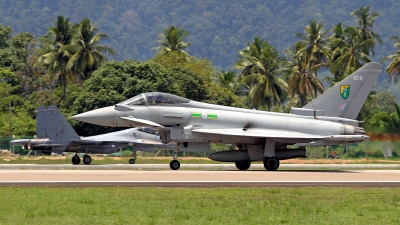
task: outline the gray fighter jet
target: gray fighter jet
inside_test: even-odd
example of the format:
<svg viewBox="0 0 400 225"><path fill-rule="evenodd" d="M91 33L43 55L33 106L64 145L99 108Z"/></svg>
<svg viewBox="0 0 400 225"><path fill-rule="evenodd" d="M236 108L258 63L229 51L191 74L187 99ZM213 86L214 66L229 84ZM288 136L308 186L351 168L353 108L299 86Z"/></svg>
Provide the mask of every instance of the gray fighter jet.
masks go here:
<svg viewBox="0 0 400 225"><path fill-rule="evenodd" d="M304 146L322 146L344 144L361 142L369 138L360 126L361 121L357 121L356 118L382 69L382 65L377 63L368 63L302 108L292 108L290 114L261 111L230 107L197 102L170 94L153 92L141 94L113 106L98 109L73 116L73 119L95 124L107 126L113 126L136 127L140 126L151 127L158 130L163 143L174 141L179 145L175 151L174 159L170 164L171 170L179 169L180 165L177 159L177 151L210 151L210 143L236 144L238 150L228 150L212 154L208 157L217 161L234 162L239 170L247 170L250 166L252 161L263 161L265 169L273 171L278 169L281 160L299 157L306 157L306 151ZM299 147L295 150L293 146Z"/></svg>
<svg viewBox="0 0 400 225"><path fill-rule="evenodd" d="M108 154L116 152L119 149L129 145L134 146L135 150L153 152L155 148L175 149L177 144L166 144L162 143L157 131L149 128L133 128L115 132L95 136L85 137L81 137L75 132L71 126L60 112L56 106L49 106L47 109L41 105L37 110L36 118L37 128L37 139L22 139L11 141L12 144L21 146L25 149L47 151L60 154L64 152L81 152L85 153L83 160L84 164L90 164L92 160L88 153L95 153ZM72 158L72 164L79 164L81 160L76 153ZM135 159L130 159L129 164L135 164Z"/></svg>

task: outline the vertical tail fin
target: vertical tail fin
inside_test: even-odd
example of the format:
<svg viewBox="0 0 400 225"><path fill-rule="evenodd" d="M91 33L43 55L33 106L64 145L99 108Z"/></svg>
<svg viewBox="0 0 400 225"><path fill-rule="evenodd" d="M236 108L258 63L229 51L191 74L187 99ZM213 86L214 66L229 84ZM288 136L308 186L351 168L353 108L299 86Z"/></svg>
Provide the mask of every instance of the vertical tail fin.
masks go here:
<svg viewBox="0 0 400 225"><path fill-rule="evenodd" d="M336 117L341 117L355 120L360 111L374 84L382 70L382 64L376 63L367 63L356 71L331 88L303 107L303 109L308 109L326 111L323 116Z"/></svg>
<svg viewBox="0 0 400 225"><path fill-rule="evenodd" d="M36 118L37 134L37 138L47 138L58 141L63 140L68 140L75 139L79 138L79 136L65 118L60 112L56 106L52 105L46 109L43 105L37 108Z"/></svg>
<svg viewBox="0 0 400 225"><path fill-rule="evenodd" d="M45 123L46 129L48 133L49 138L53 139L57 141L63 141L67 140L69 141L72 139L79 139L79 136L65 118L60 112L56 106L52 105L47 108L47 118Z"/></svg>

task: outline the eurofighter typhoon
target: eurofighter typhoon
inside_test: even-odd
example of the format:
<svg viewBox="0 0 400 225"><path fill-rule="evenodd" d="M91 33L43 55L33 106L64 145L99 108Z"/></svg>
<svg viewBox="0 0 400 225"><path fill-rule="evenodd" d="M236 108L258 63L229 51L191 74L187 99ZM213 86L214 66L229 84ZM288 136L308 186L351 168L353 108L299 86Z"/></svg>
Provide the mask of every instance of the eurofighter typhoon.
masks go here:
<svg viewBox="0 0 400 225"><path fill-rule="evenodd" d="M170 164L171 169L176 170L181 166L176 156L179 151L210 151L210 143L235 144L238 150L229 150L210 154L209 158L216 161L233 162L239 170L247 170L253 161L263 161L265 169L271 171L278 170L281 160L307 156L305 146L326 146L361 142L369 138L356 118L382 69L382 65L377 63L368 63L315 99L302 108L292 108L290 114L261 111L223 106L198 102L170 94L154 92L141 94L117 104L76 115L71 118L81 121L106 126L141 127L150 127L158 130L163 143L174 141L177 145L174 157ZM293 146L299 146L295 150Z"/></svg>

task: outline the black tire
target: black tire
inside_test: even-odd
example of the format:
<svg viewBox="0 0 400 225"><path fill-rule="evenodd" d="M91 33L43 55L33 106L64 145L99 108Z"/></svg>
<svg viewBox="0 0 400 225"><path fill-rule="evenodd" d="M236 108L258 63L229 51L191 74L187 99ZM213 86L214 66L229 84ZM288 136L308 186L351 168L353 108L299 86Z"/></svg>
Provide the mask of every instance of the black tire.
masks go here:
<svg viewBox="0 0 400 225"><path fill-rule="evenodd" d="M264 159L263 163L266 170L271 171L275 171L279 168L280 164L279 159L275 157L268 157Z"/></svg>
<svg viewBox="0 0 400 225"><path fill-rule="evenodd" d="M237 169L241 170L245 170L249 169L251 165L251 161L249 160L245 161L243 161L235 162L235 164L237 168Z"/></svg>
<svg viewBox="0 0 400 225"><path fill-rule="evenodd" d="M134 160L133 158L129 160L129 164L135 164L135 158Z"/></svg>
<svg viewBox="0 0 400 225"><path fill-rule="evenodd" d="M80 164L80 160L81 161L79 156L78 155L74 155L72 158L72 164L76 165Z"/></svg>
<svg viewBox="0 0 400 225"><path fill-rule="evenodd" d="M91 164L92 160L90 156L88 155L84 155L83 160L84 164L87 164L85 165Z"/></svg>
<svg viewBox="0 0 400 225"><path fill-rule="evenodd" d="M178 160L172 160L170 163L170 168L173 170L178 170L180 168L180 164Z"/></svg>

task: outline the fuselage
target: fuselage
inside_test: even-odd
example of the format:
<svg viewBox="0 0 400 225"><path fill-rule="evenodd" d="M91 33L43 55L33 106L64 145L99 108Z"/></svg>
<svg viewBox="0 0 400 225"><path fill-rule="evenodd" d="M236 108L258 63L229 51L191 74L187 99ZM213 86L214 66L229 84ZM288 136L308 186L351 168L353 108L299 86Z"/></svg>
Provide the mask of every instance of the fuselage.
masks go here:
<svg viewBox="0 0 400 225"><path fill-rule="evenodd" d="M359 123L356 119L382 68L382 64L368 63L301 108L292 108L290 114L268 112L209 104L194 101L167 93L151 92L138 95L113 106L98 109L71 117L81 121L106 126L139 127L151 127L158 130L163 144L172 141L177 143L174 159L170 164L171 169L179 169L179 163L176 159L178 151L210 151L210 143L217 143L236 144L235 150L231 150L214 153L209 156L213 160L228 162L235 162L236 167L241 170L248 169L251 161L263 161L266 170L276 170L279 166L279 160L301 157L306 157L306 151L305 146L325 146L361 142L368 139L363 128L359 127ZM287 145L295 145L300 148L295 149Z"/></svg>
<svg viewBox="0 0 400 225"><path fill-rule="evenodd" d="M162 139L165 144L170 141L185 142L209 142L233 144L236 143L255 143L264 136L256 137L248 137L245 135L230 135L231 137L221 134L208 134L191 132L200 129L240 129L241 131L262 130L268 132L274 132L278 134L281 132L290 132L291 136L311 135L320 136L351 135L364 134L362 128L359 128L357 121L341 118L317 116L304 116L292 114L270 112L223 106L192 101L172 95L163 93L146 93L127 100L114 106L107 107L95 110L74 116L73 118L86 122L109 126L133 127L138 125L145 126L154 127L159 130ZM291 144L301 141L307 142L307 137L303 140L297 138L296 140L288 138L286 139L278 139L280 143ZM163 100L157 102L157 95Z"/></svg>

